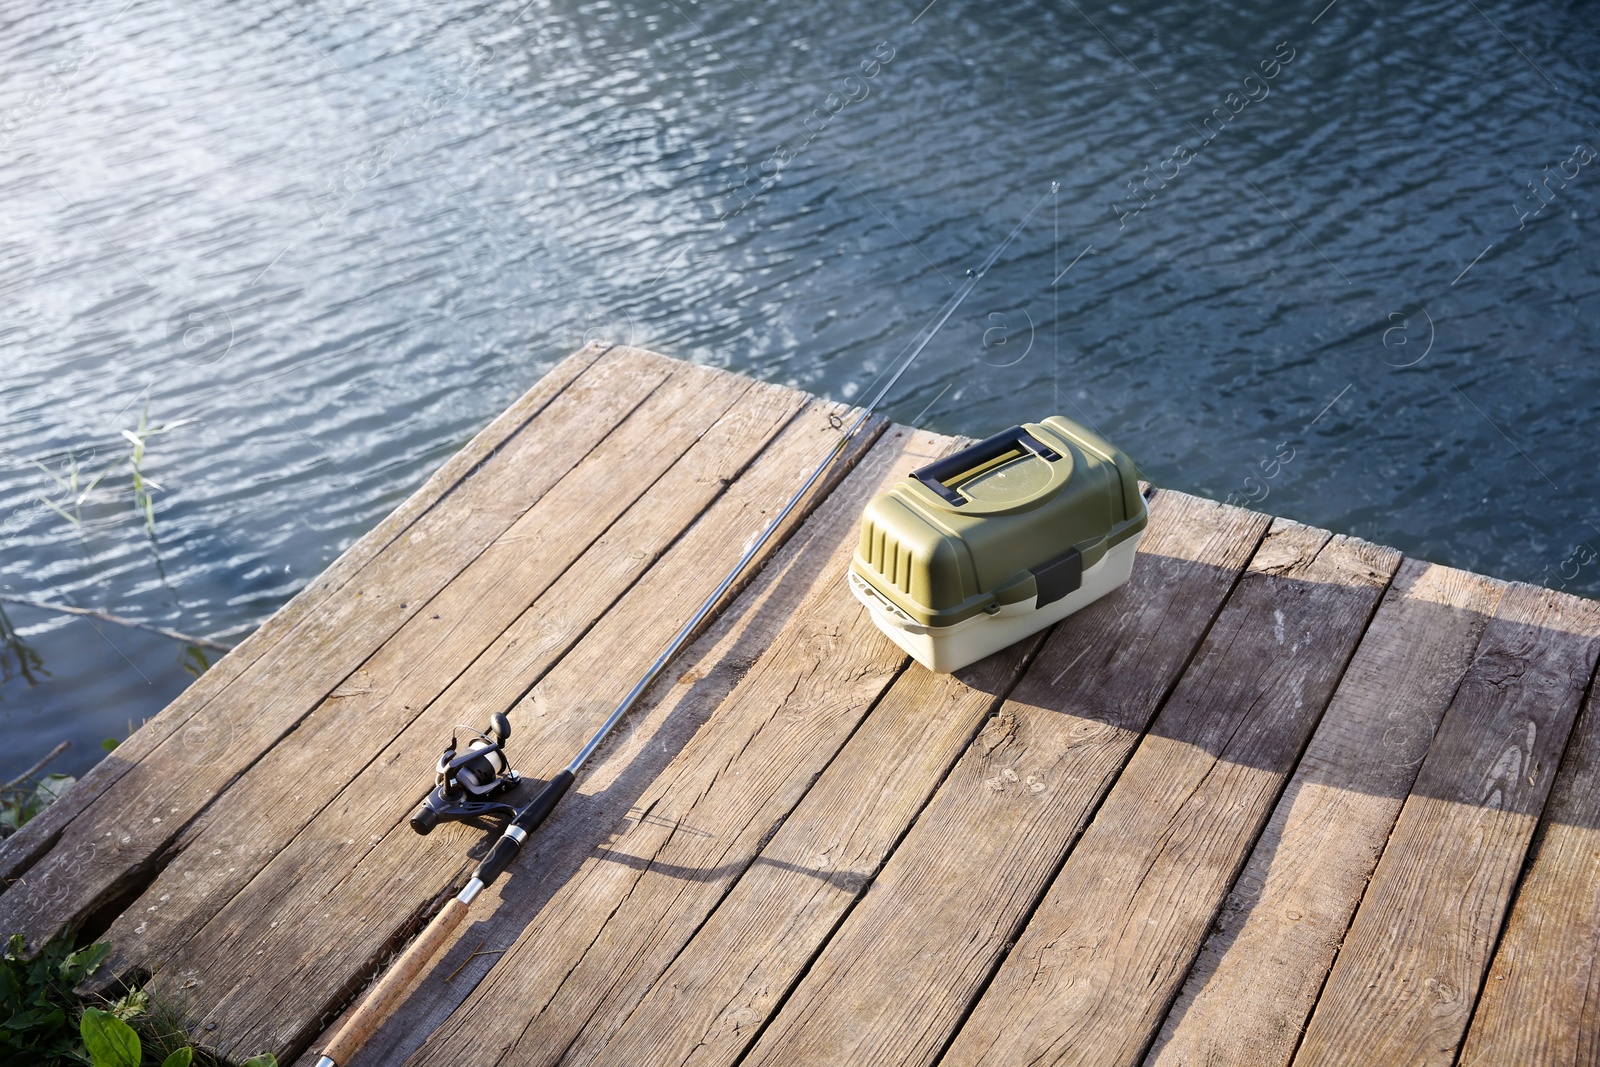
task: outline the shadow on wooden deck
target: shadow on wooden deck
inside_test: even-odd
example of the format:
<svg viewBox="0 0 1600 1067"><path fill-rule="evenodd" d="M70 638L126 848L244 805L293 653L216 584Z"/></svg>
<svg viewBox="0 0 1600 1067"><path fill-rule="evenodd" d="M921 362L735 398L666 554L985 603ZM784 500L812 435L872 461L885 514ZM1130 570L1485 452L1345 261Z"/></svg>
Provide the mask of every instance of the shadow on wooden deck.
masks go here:
<svg viewBox="0 0 1600 1067"><path fill-rule="evenodd" d="M384 1033L354 1064L1194 1063L1516 1062L1593 1039L1587 996L1600 919L1592 891L1600 838L1593 712L1580 716L1600 646L1600 604L1413 561L1376 545L1167 491L1151 493L1152 521L1129 585L1053 629L950 677L926 673L876 632L842 584L860 510L873 491L959 442L880 423L604 751ZM301 1056L465 875L488 842L482 829L451 824L419 839L404 824L453 725L510 709L513 761L534 779L560 768L829 441L840 406L634 350L591 348L559 367L369 536L26 831L0 845L0 921L40 943L73 922L110 931L122 973L144 966L219 1047Z"/></svg>

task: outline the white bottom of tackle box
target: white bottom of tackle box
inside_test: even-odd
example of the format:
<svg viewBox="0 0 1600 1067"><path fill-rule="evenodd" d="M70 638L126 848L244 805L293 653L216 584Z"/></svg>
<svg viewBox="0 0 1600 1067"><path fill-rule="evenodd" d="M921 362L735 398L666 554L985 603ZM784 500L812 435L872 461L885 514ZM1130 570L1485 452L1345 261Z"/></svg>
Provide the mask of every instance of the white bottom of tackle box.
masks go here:
<svg viewBox="0 0 1600 1067"><path fill-rule="evenodd" d="M1124 584L1130 576L1138 542L1144 531L1108 550L1099 562L1083 571L1080 588L1038 610L1032 600L1004 606L994 615L981 613L948 627L932 627L919 624L883 597L867 582L852 571L847 576L852 593L865 605L878 628L916 660L934 672L950 673L1008 646L1072 614Z"/></svg>

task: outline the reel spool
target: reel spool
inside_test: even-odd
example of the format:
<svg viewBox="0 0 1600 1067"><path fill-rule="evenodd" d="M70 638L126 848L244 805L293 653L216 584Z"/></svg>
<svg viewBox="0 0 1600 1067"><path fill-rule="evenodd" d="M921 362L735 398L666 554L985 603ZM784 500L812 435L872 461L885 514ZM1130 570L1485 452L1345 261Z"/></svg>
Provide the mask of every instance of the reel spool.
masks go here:
<svg viewBox="0 0 1600 1067"><path fill-rule="evenodd" d="M420 834L427 834L442 820L467 820L492 815L515 816L516 808L507 801L493 799L513 789L522 777L510 766L502 748L511 735L511 727L506 715L497 712L492 717L487 732L475 732L464 752L457 753L457 739L454 734L437 763L435 786L410 819L410 826Z"/></svg>

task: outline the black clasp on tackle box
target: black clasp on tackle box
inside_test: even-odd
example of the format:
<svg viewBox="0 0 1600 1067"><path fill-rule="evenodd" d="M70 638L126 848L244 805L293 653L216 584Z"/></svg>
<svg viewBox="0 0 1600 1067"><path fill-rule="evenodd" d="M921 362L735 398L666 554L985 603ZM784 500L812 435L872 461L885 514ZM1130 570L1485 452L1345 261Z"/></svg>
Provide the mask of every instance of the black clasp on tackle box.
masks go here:
<svg viewBox="0 0 1600 1067"><path fill-rule="evenodd" d="M1035 579L1036 589L1035 607L1042 607L1058 600L1079 589L1082 583L1082 555L1078 548L1074 547L1036 567L1029 568Z"/></svg>

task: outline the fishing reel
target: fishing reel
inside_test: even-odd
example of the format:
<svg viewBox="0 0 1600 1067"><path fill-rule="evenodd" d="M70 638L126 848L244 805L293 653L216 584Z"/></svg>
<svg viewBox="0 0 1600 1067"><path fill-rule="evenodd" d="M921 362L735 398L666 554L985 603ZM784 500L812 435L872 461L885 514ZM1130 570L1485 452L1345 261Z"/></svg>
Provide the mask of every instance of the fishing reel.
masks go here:
<svg viewBox="0 0 1600 1067"><path fill-rule="evenodd" d="M487 732L475 732L464 751L458 754L455 734L436 765L436 784L410 819L410 826L420 834L427 834L443 820L466 820L493 815L515 816L516 808L507 801L493 799L514 789L522 777L510 767L502 747L512 733L508 717L498 712L492 716Z"/></svg>

